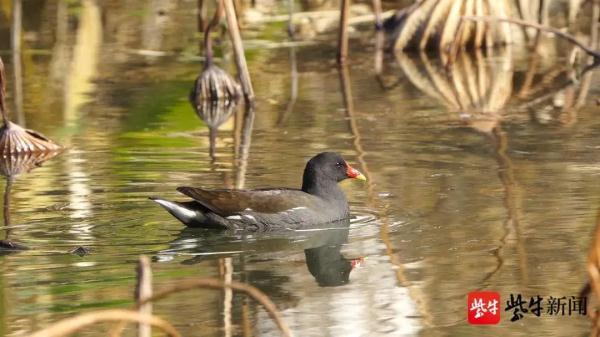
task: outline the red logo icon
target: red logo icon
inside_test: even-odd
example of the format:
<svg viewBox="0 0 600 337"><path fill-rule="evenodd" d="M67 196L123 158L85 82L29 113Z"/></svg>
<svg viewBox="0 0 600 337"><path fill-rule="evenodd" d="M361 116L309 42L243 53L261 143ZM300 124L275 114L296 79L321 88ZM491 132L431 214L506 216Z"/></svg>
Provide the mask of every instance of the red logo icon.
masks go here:
<svg viewBox="0 0 600 337"><path fill-rule="evenodd" d="M467 311L468 323L476 325L492 325L500 323L500 293L489 291L477 291L475 292L469 292L467 300Z"/></svg>

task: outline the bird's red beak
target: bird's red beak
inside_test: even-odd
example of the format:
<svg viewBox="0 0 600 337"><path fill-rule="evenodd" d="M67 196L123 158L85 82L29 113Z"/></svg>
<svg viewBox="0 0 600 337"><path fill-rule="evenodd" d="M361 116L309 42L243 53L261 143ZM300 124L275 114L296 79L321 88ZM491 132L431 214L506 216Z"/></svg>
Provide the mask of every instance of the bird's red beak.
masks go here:
<svg viewBox="0 0 600 337"><path fill-rule="evenodd" d="M346 163L346 173L349 178L361 180L366 181L366 177L360 172L352 167Z"/></svg>

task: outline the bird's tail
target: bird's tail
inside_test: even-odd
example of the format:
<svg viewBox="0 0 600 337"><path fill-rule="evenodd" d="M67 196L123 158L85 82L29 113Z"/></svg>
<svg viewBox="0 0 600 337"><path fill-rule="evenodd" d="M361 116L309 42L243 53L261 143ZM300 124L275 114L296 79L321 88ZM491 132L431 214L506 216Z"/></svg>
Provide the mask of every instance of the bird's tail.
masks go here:
<svg viewBox="0 0 600 337"><path fill-rule="evenodd" d="M202 211L197 208L197 203L193 202L177 202L171 201L156 197L149 197L149 199L159 204L165 209L172 215L180 221L186 225L192 227L204 227L203 225L207 220L205 215Z"/></svg>

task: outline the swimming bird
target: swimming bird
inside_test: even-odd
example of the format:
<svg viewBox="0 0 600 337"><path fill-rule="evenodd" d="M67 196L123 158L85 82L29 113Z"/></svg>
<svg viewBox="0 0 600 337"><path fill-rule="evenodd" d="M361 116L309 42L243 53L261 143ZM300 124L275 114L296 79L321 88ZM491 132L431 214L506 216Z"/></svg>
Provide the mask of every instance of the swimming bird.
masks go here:
<svg viewBox="0 0 600 337"><path fill-rule="evenodd" d="M349 207L345 194L337 183L346 179L366 180L364 175L349 165L339 154L332 152L323 152L310 159L305 167L301 189L281 188L269 188L246 190L221 189L211 190L185 186L176 189L193 200L183 202L171 201L155 197L150 198L187 226L220 229L252 231L264 231L282 229L300 229L314 225L342 220L349 218Z"/></svg>

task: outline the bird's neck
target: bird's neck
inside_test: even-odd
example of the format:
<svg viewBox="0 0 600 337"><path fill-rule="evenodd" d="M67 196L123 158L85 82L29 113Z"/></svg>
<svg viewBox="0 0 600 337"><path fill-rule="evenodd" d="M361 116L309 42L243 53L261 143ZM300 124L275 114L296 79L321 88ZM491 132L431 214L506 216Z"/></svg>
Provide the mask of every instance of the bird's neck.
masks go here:
<svg viewBox="0 0 600 337"><path fill-rule="evenodd" d="M322 198L326 200L334 200L346 203L347 202L345 194L341 188L339 187L337 183L329 181L325 183L321 183L317 180L309 181L305 180L302 187L302 191Z"/></svg>

